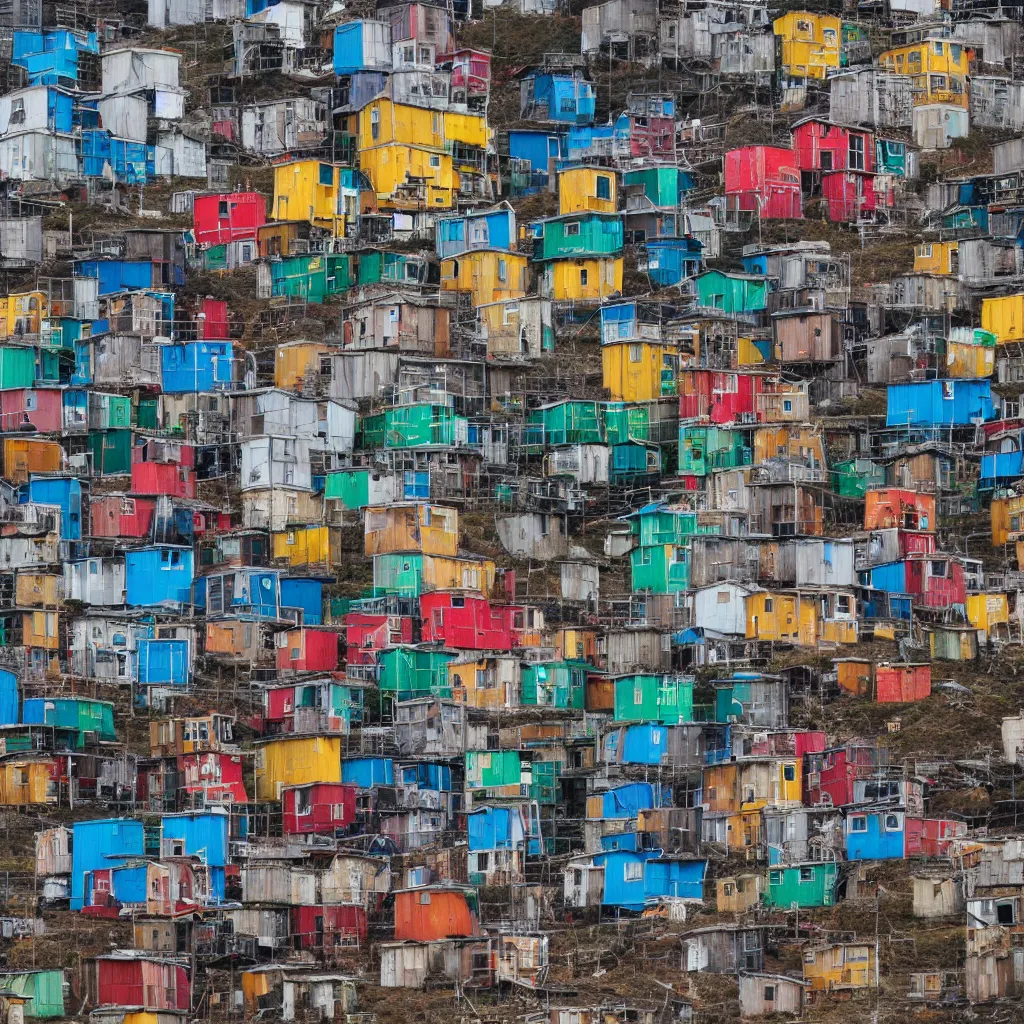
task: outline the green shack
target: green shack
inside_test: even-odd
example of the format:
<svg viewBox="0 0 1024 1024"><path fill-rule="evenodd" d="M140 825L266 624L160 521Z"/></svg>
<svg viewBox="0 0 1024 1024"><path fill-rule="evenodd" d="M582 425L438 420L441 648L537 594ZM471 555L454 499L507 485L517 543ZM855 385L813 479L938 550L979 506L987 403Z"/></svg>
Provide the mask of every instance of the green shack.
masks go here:
<svg viewBox="0 0 1024 1024"><path fill-rule="evenodd" d="M64 998L64 974L62 970L31 970L27 971L5 971L0 974L0 988L12 994L28 1000L24 1008L24 1015L26 1019L60 1018L65 1016Z"/></svg>
<svg viewBox="0 0 1024 1024"><path fill-rule="evenodd" d="M451 447L466 444L468 439L468 420L447 406L423 403L388 409L381 413L361 418L357 447L365 450L435 446Z"/></svg>
<svg viewBox="0 0 1024 1024"><path fill-rule="evenodd" d="M382 696L386 694L400 701L410 700L430 696L436 696L450 699L452 694L446 665L457 656L454 652L425 648L398 646L381 651L378 659L379 669L379 686Z"/></svg>
<svg viewBox="0 0 1024 1024"><path fill-rule="evenodd" d="M854 459L835 464L830 474L832 490L841 497L863 499L867 491L886 487L886 475L884 467L867 459Z"/></svg>
<svg viewBox="0 0 1024 1024"><path fill-rule="evenodd" d="M271 297L299 297L313 303L322 303L326 297L343 293L352 287L351 260L347 254L302 254L273 260L270 264L271 280Z"/></svg>
<svg viewBox="0 0 1024 1024"><path fill-rule="evenodd" d="M647 506L638 511L622 518L629 522L632 535L636 537L640 546L671 544L685 544L692 536L705 535L717 535L722 531L719 523L701 523L698 512L687 509L678 509L659 504Z"/></svg>
<svg viewBox="0 0 1024 1024"><path fill-rule="evenodd" d="M733 316L755 313L767 309L768 281L766 276L734 272L728 273L716 270L710 270L698 275L694 279L697 291L699 306L718 309Z"/></svg>
<svg viewBox="0 0 1024 1024"><path fill-rule="evenodd" d="M36 360L35 349L31 347L0 346L0 390L32 388L36 381Z"/></svg>
<svg viewBox="0 0 1024 1024"><path fill-rule="evenodd" d="M131 471L131 462L133 435L131 429L111 429L94 431L89 434L89 442L92 455L92 476L108 476L129 475Z"/></svg>
<svg viewBox="0 0 1024 1024"><path fill-rule="evenodd" d="M614 403L601 403L601 420L607 443L613 445L630 442L651 442L650 411L646 405L632 404L618 402Z"/></svg>
<svg viewBox="0 0 1024 1024"><path fill-rule="evenodd" d="M630 553L632 587L633 593L671 594L687 590L689 586L690 551L686 545L659 544L634 548Z"/></svg>
<svg viewBox="0 0 1024 1024"><path fill-rule="evenodd" d="M678 468L680 475L705 476L716 470L742 467L752 465L753 451L749 438L749 432L710 425L681 424L680 429Z"/></svg>
<svg viewBox="0 0 1024 1024"><path fill-rule="evenodd" d="M652 167L624 172L622 178L623 190L642 185L644 196L656 207L674 207L679 205L687 191L693 189L693 175L673 165L660 165Z"/></svg>
<svg viewBox="0 0 1024 1024"><path fill-rule="evenodd" d="M398 487L395 477L369 468L360 467L327 473L325 480L325 499L339 501L344 509L355 510L368 506L388 504L396 500Z"/></svg>
<svg viewBox="0 0 1024 1024"><path fill-rule="evenodd" d="M808 863L770 868L767 889L761 897L767 906L780 909L828 907L834 904L838 873L838 865L834 862Z"/></svg>
<svg viewBox="0 0 1024 1024"><path fill-rule="evenodd" d="M529 439L529 443L551 445L582 444L596 444L603 443L600 403L589 401L564 401L538 407L529 411L526 420L526 435Z"/></svg>
<svg viewBox="0 0 1024 1024"><path fill-rule="evenodd" d="M621 215L585 212L544 219L533 223L532 228L534 242L533 259L538 261L579 256L611 256L621 252L623 245L623 221Z"/></svg>
<svg viewBox="0 0 1024 1024"><path fill-rule="evenodd" d="M141 429L157 430L158 426L158 398L140 398L135 409L134 418L134 425Z"/></svg>
<svg viewBox="0 0 1024 1024"><path fill-rule="evenodd" d="M693 720L693 697L694 681L692 677L639 674L619 677L614 680L614 721L619 722L634 722L647 721L670 725Z"/></svg>
<svg viewBox="0 0 1024 1024"><path fill-rule="evenodd" d="M465 755L465 785L467 789L491 789L509 787L521 787L523 768L519 752L512 750L496 750L494 751L467 751Z"/></svg>
<svg viewBox="0 0 1024 1024"><path fill-rule="evenodd" d="M587 676L592 667L580 663L566 662L531 663L522 664L520 676L520 704L530 706L544 706L563 709L583 709Z"/></svg>
<svg viewBox="0 0 1024 1024"><path fill-rule="evenodd" d="M131 398L123 395L90 392L88 396L88 421L90 429L97 430L111 430L131 427L132 423L131 414Z"/></svg>

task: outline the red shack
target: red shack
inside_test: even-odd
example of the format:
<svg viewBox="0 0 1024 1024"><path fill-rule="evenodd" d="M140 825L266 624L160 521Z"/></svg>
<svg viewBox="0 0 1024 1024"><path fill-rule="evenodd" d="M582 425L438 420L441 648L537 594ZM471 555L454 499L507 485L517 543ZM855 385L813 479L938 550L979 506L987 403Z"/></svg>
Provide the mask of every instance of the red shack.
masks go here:
<svg viewBox="0 0 1024 1024"><path fill-rule="evenodd" d="M300 627L278 635L278 646L276 654L276 666L280 670L330 672L337 670L339 663L337 631L330 629L318 629L310 627Z"/></svg>
<svg viewBox="0 0 1024 1024"><path fill-rule="evenodd" d="M356 819L356 787L339 783L314 783L307 785L283 788L282 795L283 830L285 835L335 834L337 829L347 829Z"/></svg>
<svg viewBox="0 0 1024 1024"><path fill-rule="evenodd" d="M345 631L346 660L348 665L375 665L380 651L393 646L413 643L413 620L411 616L392 616L352 612L345 615L342 621Z"/></svg>
<svg viewBox="0 0 1024 1024"><path fill-rule="evenodd" d="M9 433L25 430L58 433L63 431L63 392L56 389L17 389L0 391L0 432Z"/></svg>
<svg viewBox="0 0 1024 1024"><path fill-rule="evenodd" d="M200 310L200 337L204 340L229 340L229 323L227 302L206 297L203 301Z"/></svg>
<svg viewBox="0 0 1024 1024"><path fill-rule="evenodd" d="M482 595L444 591L434 591L421 596L422 642L438 642L456 648L478 650L511 650L513 643L512 626L515 612L523 609L509 606L494 606Z"/></svg>
<svg viewBox="0 0 1024 1024"><path fill-rule="evenodd" d="M200 808L215 805L248 803L244 785L242 760L241 755L221 752L203 752L180 755L178 759L178 768L182 778L182 788L189 798L192 805Z"/></svg>
<svg viewBox="0 0 1024 1024"><path fill-rule="evenodd" d="M894 207L895 195L891 187L891 178L865 171L846 170L822 174L821 188L822 196L827 203L829 221L840 223L853 223L876 220L880 211Z"/></svg>
<svg viewBox="0 0 1024 1024"><path fill-rule="evenodd" d="M187 969L182 965L161 958L138 956L134 952L103 955L95 958L94 1000L95 1006L118 1006L137 1007L147 1010L191 1010L190 983Z"/></svg>
<svg viewBox="0 0 1024 1024"><path fill-rule="evenodd" d="M467 899L466 891L461 888L431 885L395 892L394 915L396 941L409 940L421 942L435 941L455 937L468 937L478 934L479 930L476 916Z"/></svg>
<svg viewBox="0 0 1024 1024"><path fill-rule="evenodd" d="M911 531L934 531L936 522L935 513L936 502L933 495L897 488L878 489L865 492L865 511L864 530L876 530L894 528Z"/></svg>
<svg viewBox="0 0 1024 1024"><path fill-rule="evenodd" d="M800 175L794 150L770 146L746 146L726 153L724 162L725 196L737 196L740 201L740 208L760 214L761 219L803 219Z"/></svg>
<svg viewBox="0 0 1024 1024"><path fill-rule="evenodd" d="M951 556L938 554L912 556L905 561L906 592L916 598L914 603L929 608L941 609L966 603L967 589L963 565Z"/></svg>
<svg viewBox="0 0 1024 1024"><path fill-rule="evenodd" d="M764 379L761 375L707 370L686 370L679 373L679 419L709 420L714 423L722 424L757 420L756 399L762 392Z"/></svg>
<svg viewBox="0 0 1024 1024"><path fill-rule="evenodd" d="M193 500L196 496L196 479L194 471L194 448L190 445L151 440L132 449L131 490L137 494L187 498Z"/></svg>
<svg viewBox="0 0 1024 1024"><path fill-rule="evenodd" d="M874 135L865 129L834 124L826 119L811 117L798 122L792 130L793 149L796 155L796 166L813 181L817 173L847 170L874 172Z"/></svg>
<svg viewBox="0 0 1024 1024"><path fill-rule="evenodd" d="M219 245L239 240L256 239L257 229L266 222L266 200L261 194L253 192L232 193L196 196L193 207L194 231L197 243L205 245Z"/></svg>
<svg viewBox="0 0 1024 1024"><path fill-rule="evenodd" d="M931 694L931 665L922 663L918 664L904 663L906 664L878 664L875 669L876 693L876 703L905 703L923 699Z"/></svg>
<svg viewBox="0 0 1024 1024"><path fill-rule="evenodd" d="M810 752L806 754L806 767L804 778L806 792L804 803L810 806L821 805L841 806L854 802L854 785L857 780L874 777L888 765L888 751L884 748L862 745L850 744L820 752Z"/></svg>
<svg viewBox="0 0 1024 1024"><path fill-rule="evenodd" d="M359 945L365 941L367 936L367 912L363 906L340 904L334 905L293 907L291 913L291 930L299 949L316 951L329 959L335 947L350 947Z"/></svg>
<svg viewBox="0 0 1024 1024"><path fill-rule="evenodd" d="M116 537L149 538L156 506L155 499L128 496L121 494L108 494L91 497L89 502L90 532L91 537Z"/></svg>

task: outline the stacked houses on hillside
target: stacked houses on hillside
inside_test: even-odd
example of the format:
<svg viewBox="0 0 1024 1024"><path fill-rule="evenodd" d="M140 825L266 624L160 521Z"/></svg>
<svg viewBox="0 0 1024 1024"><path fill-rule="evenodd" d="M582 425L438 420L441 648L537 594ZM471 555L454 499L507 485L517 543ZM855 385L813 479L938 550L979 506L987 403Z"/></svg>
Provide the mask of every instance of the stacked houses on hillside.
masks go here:
<svg viewBox="0 0 1024 1024"><path fill-rule="evenodd" d="M98 1024L168 1024L202 1018L390 1022L386 989L450 991L447 1016L488 1008L531 1024L657 1024L804 1012L849 998L855 1012L949 1010L1024 996L1024 854L1018 826L1024 697L1014 680L1024 638L1024 12L1013 0L846 2L841 13L779 10L764 2L609 0L573 16L559 4L379 0L356 11L308 0L150 0L147 10L0 4L0 276L0 810L11 855L0 915L0 1024L87 1015ZM636 995L642 976L665 987Z"/></svg>

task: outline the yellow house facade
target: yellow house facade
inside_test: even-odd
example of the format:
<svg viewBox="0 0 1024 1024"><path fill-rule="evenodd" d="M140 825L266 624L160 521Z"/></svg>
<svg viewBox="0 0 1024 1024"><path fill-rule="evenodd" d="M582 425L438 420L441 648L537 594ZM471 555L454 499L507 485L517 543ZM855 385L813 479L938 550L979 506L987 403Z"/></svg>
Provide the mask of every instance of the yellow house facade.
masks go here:
<svg viewBox="0 0 1024 1024"><path fill-rule="evenodd" d="M62 578L54 575L31 573L19 573L16 578L15 589L15 604L20 607L55 607L61 598Z"/></svg>
<svg viewBox="0 0 1024 1024"><path fill-rule="evenodd" d="M486 151L490 133L483 115L435 110L396 103L386 97L380 97L363 108L357 116L357 134L361 169L369 178L380 204L402 208L450 209L460 183L452 153L460 151ZM409 179L422 179L411 187Z"/></svg>
<svg viewBox="0 0 1024 1024"><path fill-rule="evenodd" d="M272 553L274 559L285 560L292 566L323 564L338 564L341 560L341 540L339 532L326 526L295 527L272 535Z"/></svg>
<svg viewBox="0 0 1024 1024"><path fill-rule="evenodd" d="M7 806L19 806L53 803L57 800L57 789L51 778L52 762L48 760L15 760L4 762L0 767L0 804Z"/></svg>
<svg viewBox="0 0 1024 1024"><path fill-rule="evenodd" d="M556 301L601 301L621 293L622 287L623 261L622 257L592 257L550 261L545 264L540 284L543 296Z"/></svg>
<svg viewBox="0 0 1024 1024"><path fill-rule="evenodd" d="M875 985L876 975L875 949L872 944L863 942L841 942L806 949L804 953L803 976L813 992L820 992L869 987Z"/></svg>
<svg viewBox="0 0 1024 1024"><path fill-rule="evenodd" d="M638 402L651 401L676 395L679 360L678 346L646 341L608 343L602 346L603 382L613 401Z"/></svg>
<svg viewBox="0 0 1024 1024"><path fill-rule="evenodd" d="M839 17L805 11L792 11L773 21L774 34L781 40L781 60L783 73L790 77L823 80L840 69L842 23Z"/></svg>
<svg viewBox="0 0 1024 1024"><path fill-rule="evenodd" d="M995 347L947 341L946 352L946 376L959 379L973 379L989 377L994 373L996 352Z"/></svg>
<svg viewBox="0 0 1024 1024"><path fill-rule="evenodd" d="M408 551L420 552L424 554L456 557L458 553L459 531L458 510L452 507L413 503L367 507L364 513L364 554L371 555Z"/></svg>
<svg viewBox="0 0 1024 1024"><path fill-rule="evenodd" d="M968 61L966 47L958 40L936 38L882 52L878 63L885 68L911 77L914 105L942 103L968 108Z"/></svg>
<svg viewBox="0 0 1024 1024"><path fill-rule="evenodd" d="M458 256L446 258L441 261L441 289L448 291L465 291L470 293L474 307L500 301L525 297L527 290L528 262L527 256L500 249L481 249L462 253Z"/></svg>
<svg viewBox="0 0 1024 1024"><path fill-rule="evenodd" d="M287 390L295 390L301 387L308 373L319 373L321 366L321 360L329 356L331 351L329 347L320 343L300 341L292 344L281 345L277 348L275 363L275 386Z"/></svg>
<svg viewBox="0 0 1024 1024"><path fill-rule="evenodd" d="M996 298L987 298L982 300L981 315L981 327L995 335L999 344L1024 341L1024 293Z"/></svg>
<svg viewBox="0 0 1024 1024"><path fill-rule="evenodd" d="M816 602L801 599L800 594L770 592L757 592L746 597L747 638L765 641L785 641L807 646L816 646L819 631L818 613Z"/></svg>
<svg viewBox="0 0 1024 1024"><path fill-rule="evenodd" d="M337 236L343 236L345 227L344 204L341 187L341 166L314 160L296 160L274 166L274 196L272 212L273 219L307 221L315 226L327 229Z"/></svg>
<svg viewBox="0 0 1024 1024"><path fill-rule="evenodd" d="M256 799L260 801L278 801L281 797L281 790L287 786L305 785L318 782L341 783L341 737L333 735L274 739L257 746L255 760L255 779Z"/></svg>
<svg viewBox="0 0 1024 1024"><path fill-rule="evenodd" d="M581 166L568 168L558 173L559 215L588 211L602 213L616 213L618 206L617 177L614 171L604 167Z"/></svg>
<svg viewBox="0 0 1024 1024"><path fill-rule="evenodd" d="M936 242L920 244L915 247L913 273L918 273L942 275L952 275L958 273L958 241L950 242Z"/></svg>

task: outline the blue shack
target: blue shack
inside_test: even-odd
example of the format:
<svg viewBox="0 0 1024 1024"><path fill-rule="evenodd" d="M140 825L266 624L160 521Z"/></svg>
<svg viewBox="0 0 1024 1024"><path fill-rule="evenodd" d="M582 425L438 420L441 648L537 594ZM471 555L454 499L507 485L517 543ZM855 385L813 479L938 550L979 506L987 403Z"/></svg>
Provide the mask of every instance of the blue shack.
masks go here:
<svg viewBox="0 0 1024 1024"><path fill-rule="evenodd" d="M584 79L581 72L552 71L541 68L528 71L521 81L521 116L525 119L577 125L586 125L593 123L596 107L596 90L592 83Z"/></svg>
<svg viewBox="0 0 1024 1024"><path fill-rule="evenodd" d="M147 864L133 862L124 866L115 868L111 871L110 890L117 903L121 905L141 905L143 910L147 899Z"/></svg>
<svg viewBox="0 0 1024 1024"><path fill-rule="evenodd" d="M335 75L341 76L370 71L389 72L392 64L391 24L383 21L356 19L336 26L333 38L333 68Z"/></svg>
<svg viewBox="0 0 1024 1024"><path fill-rule="evenodd" d="M648 902L664 898L702 899L707 862L703 860L683 860L664 858L660 850L647 851L615 850L594 855L594 865L604 868L604 888L602 905L635 912L641 912Z"/></svg>
<svg viewBox="0 0 1024 1024"><path fill-rule="evenodd" d="M995 416L990 380L954 379L950 380L930 380L889 385L887 391L887 407L886 426L891 427L916 427L969 426L976 421L990 420Z"/></svg>
<svg viewBox="0 0 1024 1024"><path fill-rule="evenodd" d="M622 785L601 794L602 802L602 818L634 818L640 810L652 809L664 806L669 806L670 790L658 783L636 782Z"/></svg>
<svg viewBox="0 0 1024 1024"><path fill-rule="evenodd" d="M282 608L301 609L303 624L307 626L322 624L323 611L323 580L315 577L282 577L280 581L280 600Z"/></svg>
<svg viewBox="0 0 1024 1024"><path fill-rule="evenodd" d="M605 760L628 764L641 764L660 765L668 750L669 731L667 726L651 723L638 723L607 733L605 745ZM621 742L621 753L617 750Z"/></svg>
<svg viewBox="0 0 1024 1024"><path fill-rule="evenodd" d="M32 476L22 494L24 501L46 505L58 506L60 510L60 539L68 541L80 541L82 537L82 488L79 480L71 477L45 478Z"/></svg>
<svg viewBox="0 0 1024 1024"><path fill-rule="evenodd" d="M110 870L122 865L129 858L145 856L144 824L139 820L119 818L77 822L73 824L71 890L70 909L79 911L92 902L94 872Z"/></svg>
<svg viewBox="0 0 1024 1024"><path fill-rule="evenodd" d="M516 220L514 211L508 203L503 203L491 209L452 216L438 217L435 228L436 247L438 256L442 258L457 256L468 250L486 248L507 250L516 239Z"/></svg>
<svg viewBox="0 0 1024 1024"><path fill-rule="evenodd" d="M150 607L168 604L190 604L193 576L193 552L191 548L156 545L151 547L130 550L126 554L126 604L136 607Z"/></svg>
<svg viewBox="0 0 1024 1024"><path fill-rule="evenodd" d="M467 816L468 838L468 848L470 852L480 851L521 849L525 842L525 831L521 813L518 807L508 807L489 806L470 812Z"/></svg>
<svg viewBox="0 0 1024 1024"><path fill-rule="evenodd" d="M452 792L451 768L447 765L421 762L400 766L399 784L404 787L414 787L420 793L427 791L441 793Z"/></svg>
<svg viewBox="0 0 1024 1024"><path fill-rule="evenodd" d="M858 572L859 583L863 586L893 594L908 595L909 591L907 583L907 567L904 561L880 564Z"/></svg>
<svg viewBox="0 0 1024 1024"><path fill-rule="evenodd" d="M219 900L225 899L225 869L229 861L228 853L229 837L229 815L223 810L162 815L161 821L160 856L195 856L210 868L211 894Z"/></svg>
<svg viewBox="0 0 1024 1024"><path fill-rule="evenodd" d="M514 168L510 177L513 195L526 195L548 188L552 166L565 156L565 136L541 130L510 130L508 134L509 158L517 164L519 174Z"/></svg>
<svg viewBox="0 0 1024 1024"><path fill-rule="evenodd" d="M187 639L165 638L139 638L137 641L135 677L141 687L185 687L191 683L192 673L191 642ZM144 700L146 694L140 693L140 700Z"/></svg>
<svg viewBox="0 0 1024 1024"><path fill-rule="evenodd" d="M845 827L846 853L848 860L868 860L901 859L905 857L906 818L904 812L881 809L848 814Z"/></svg>
<svg viewBox="0 0 1024 1024"><path fill-rule="evenodd" d="M675 285L700 273L702 269L702 245L696 238L663 238L656 240L650 240L646 242L647 262L646 269L651 281L659 287Z"/></svg>
<svg viewBox="0 0 1024 1024"><path fill-rule="evenodd" d="M342 763L342 782L367 790L377 786L394 786L393 761L389 758L369 758L343 758Z"/></svg>
<svg viewBox="0 0 1024 1024"><path fill-rule="evenodd" d="M11 64L26 69L29 84L34 85L40 84L53 85L78 83L79 74L79 53L84 52L99 54L98 36L95 32L77 33L64 29L50 32L26 31L18 30L13 33Z"/></svg>
<svg viewBox="0 0 1024 1024"><path fill-rule="evenodd" d="M19 697L18 680L14 673L8 670L0 669L0 725L15 724L19 722Z"/></svg>
<svg viewBox="0 0 1024 1024"><path fill-rule="evenodd" d="M230 341L203 341L161 346L160 350L162 389L164 393L192 393L225 390L231 387L235 378L233 346Z"/></svg>
<svg viewBox="0 0 1024 1024"><path fill-rule="evenodd" d="M983 489L992 488L1000 484L1018 479L1024 475L1024 453L1020 450L983 454L981 460L979 486Z"/></svg>
<svg viewBox="0 0 1024 1024"><path fill-rule="evenodd" d="M154 146L135 141L116 138L109 131L102 129L88 129L81 132L82 173L88 177L102 177L107 166L116 180L131 185L142 185L156 176L156 150ZM175 281L176 285L184 281Z"/></svg>
<svg viewBox="0 0 1024 1024"><path fill-rule="evenodd" d="M90 259L74 261L74 276L81 278L93 278L99 281L98 295L102 297L115 294L123 291L149 289L153 286L155 274L153 260ZM172 282L181 285L185 284L183 279ZM174 267L174 270L180 273L181 268Z"/></svg>
<svg viewBox="0 0 1024 1024"><path fill-rule="evenodd" d="M614 124L594 126L588 125L576 125L570 128L565 139L565 159L568 164L584 162L608 155L623 155L629 153L631 128L629 116L621 115Z"/></svg>

